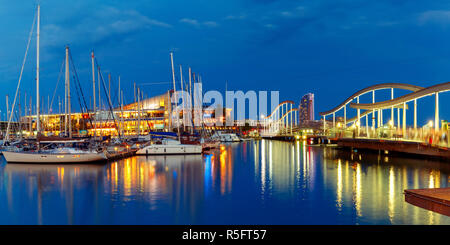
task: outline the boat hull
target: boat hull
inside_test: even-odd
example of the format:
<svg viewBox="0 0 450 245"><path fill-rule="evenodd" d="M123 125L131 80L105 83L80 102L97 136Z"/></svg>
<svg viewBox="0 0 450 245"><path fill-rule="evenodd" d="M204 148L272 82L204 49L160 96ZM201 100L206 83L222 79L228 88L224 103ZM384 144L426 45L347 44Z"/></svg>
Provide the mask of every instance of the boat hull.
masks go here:
<svg viewBox="0 0 450 245"><path fill-rule="evenodd" d="M187 154L201 154L202 152L202 146L200 145L151 145L143 148L137 151L136 154L141 155L168 155Z"/></svg>
<svg viewBox="0 0 450 245"><path fill-rule="evenodd" d="M10 163L16 162L17 163L72 163L95 162L104 161L107 159L104 153L93 153L71 154L73 153L67 154L60 154L40 153L36 153L32 152L28 153L20 152L14 152L4 151L3 154L7 162Z"/></svg>
<svg viewBox="0 0 450 245"><path fill-rule="evenodd" d="M202 144L202 148L207 150L210 149L218 148L220 146L220 142L216 141L218 142L205 142Z"/></svg>

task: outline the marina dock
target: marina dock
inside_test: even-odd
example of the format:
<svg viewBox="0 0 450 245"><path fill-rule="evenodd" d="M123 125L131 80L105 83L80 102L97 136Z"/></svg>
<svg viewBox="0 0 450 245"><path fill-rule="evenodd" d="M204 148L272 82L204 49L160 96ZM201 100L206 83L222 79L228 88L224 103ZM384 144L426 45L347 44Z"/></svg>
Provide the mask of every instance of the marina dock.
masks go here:
<svg viewBox="0 0 450 245"><path fill-rule="evenodd" d="M413 205L435 212L448 216L450 216L450 187L446 188L421 189L413 189L404 191L405 197L405 201Z"/></svg>
<svg viewBox="0 0 450 245"><path fill-rule="evenodd" d="M381 151L385 151L398 153L411 154L419 156L430 157L442 159L450 160L450 150L446 147L440 147L420 142L406 141L402 140L402 141L379 139L361 139L341 138L337 140L338 147L350 148L363 149Z"/></svg>

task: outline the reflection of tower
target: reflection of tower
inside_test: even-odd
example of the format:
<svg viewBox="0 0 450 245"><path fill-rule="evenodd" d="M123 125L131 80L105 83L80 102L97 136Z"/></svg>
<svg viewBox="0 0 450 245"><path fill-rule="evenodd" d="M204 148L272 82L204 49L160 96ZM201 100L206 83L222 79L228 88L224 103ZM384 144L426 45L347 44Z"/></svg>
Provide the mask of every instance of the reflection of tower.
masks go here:
<svg viewBox="0 0 450 245"><path fill-rule="evenodd" d="M312 93L308 93L303 96L300 102L299 109L299 123L302 124L303 124L307 121L313 121L314 119L314 94Z"/></svg>

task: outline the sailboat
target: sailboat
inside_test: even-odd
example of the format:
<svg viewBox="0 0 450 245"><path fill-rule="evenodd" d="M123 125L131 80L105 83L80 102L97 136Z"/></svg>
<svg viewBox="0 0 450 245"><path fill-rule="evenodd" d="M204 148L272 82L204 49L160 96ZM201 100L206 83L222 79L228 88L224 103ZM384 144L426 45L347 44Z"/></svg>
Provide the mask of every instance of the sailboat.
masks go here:
<svg viewBox="0 0 450 245"><path fill-rule="evenodd" d="M83 140L44 141L39 141L40 131L40 111L39 104L40 106L39 97L40 99L39 90L39 48L40 26L40 4L37 7L37 49L36 84L37 94L36 99L37 123L37 149L27 150L24 148L17 148L14 150L9 149L3 152L4 157L8 163L14 162L27 163L79 163L88 162L105 161L107 158L104 151L101 150L85 149L67 146L70 144L79 143L83 143ZM68 85L69 79L68 50L66 46L66 82ZM57 145L55 149L50 149L49 145L53 146ZM41 144L48 144L41 149ZM70 108L69 110L69 119L70 117ZM69 102L70 100L70 94L69 96Z"/></svg>
<svg viewBox="0 0 450 245"><path fill-rule="evenodd" d="M167 138L162 140L161 144L152 144L144 147L138 150L135 154L142 155L163 155L184 154L202 154L202 146L200 145L186 144L182 144L177 140Z"/></svg>
<svg viewBox="0 0 450 245"><path fill-rule="evenodd" d="M161 144L151 144L144 147L138 150L135 154L142 155L161 155L184 154L202 154L203 149L201 144L188 144L182 143L181 139L180 126L177 120L177 133L178 139L172 139L168 137L164 138L161 142ZM170 53L172 67L173 83L174 91L174 95L176 95L176 89L174 68L173 61L173 52ZM177 116L178 114L178 110L176 110Z"/></svg>

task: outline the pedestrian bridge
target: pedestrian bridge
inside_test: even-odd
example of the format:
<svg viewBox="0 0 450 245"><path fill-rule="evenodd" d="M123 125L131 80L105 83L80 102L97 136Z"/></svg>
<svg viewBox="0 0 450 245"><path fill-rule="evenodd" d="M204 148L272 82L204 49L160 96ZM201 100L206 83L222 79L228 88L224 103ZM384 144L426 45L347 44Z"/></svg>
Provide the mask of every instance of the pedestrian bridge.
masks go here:
<svg viewBox="0 0 450 245"><path fill-rule="evenodd" d="M261 123L263 126L263 130L262 135L265 136L290 135L293 135L296 131L298 127L298 108L294 108L295 102L290 100L287 100L282 102L274 108L274 110L271 114L266 117L261 117Z"/></svg>
<svg viewBox="0 0 450 245"><path fill-rule="evenodd" d="M428 87L422 87L408 84L398 83L384 83L371 86L358 91L330 110L320 113L323 121L323 130L325 134L331 137L342 138L348 137L359 138L382 138L400 140L418 141L448 146L448 124L440 121L439 112L439 95L450 90L450 82L446 82ZM420 99L428 96L434 96L434 120L421 127L417 124L418 119L417 106ZM376 91L385 89L390 90L390 100L376 101ZM360 103L360 97L368 93L372 95L372 103ZM412 125L407 126L407 109L412 107L413 118ZM395 97L395 90L407 90L409 93L401 96ZM347 117L347 110L356 110L356 116L352 118ZM383 114L387 109L390 113L390 117L383 118ZM342 115L342 119L338 123L336 119L338 114ZM332 120L326 121L331 116Z"/></svg>

